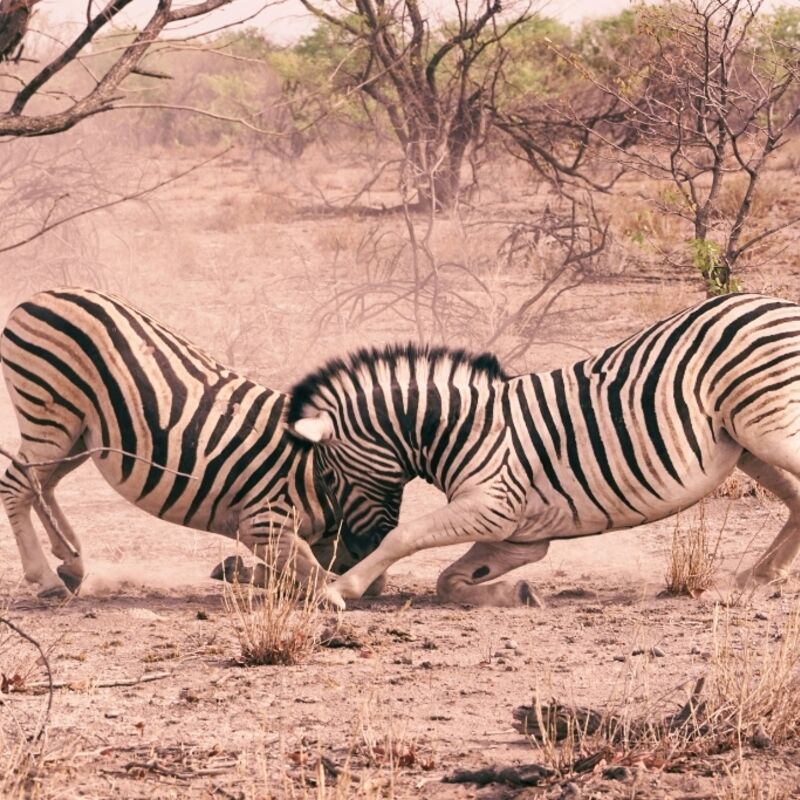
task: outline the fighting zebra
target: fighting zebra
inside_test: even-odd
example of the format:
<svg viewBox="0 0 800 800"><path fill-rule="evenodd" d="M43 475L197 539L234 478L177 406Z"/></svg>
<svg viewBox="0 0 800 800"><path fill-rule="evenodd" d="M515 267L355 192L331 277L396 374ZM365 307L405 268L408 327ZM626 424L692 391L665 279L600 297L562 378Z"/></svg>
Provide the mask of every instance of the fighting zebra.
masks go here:
<svg viewBox="0 0 800 800"><path fill-rule="evenodd" d="M8 391L20 425L21 447L0 482L0 491L22 559L25 579L40 585L42 596L63 596L78 589L85 575L80 542L53 496L57 483L90 456L105 479L126 499L157 517L188 527L237 537L258 556L270 555L281 565L294 557L299 580L324 580L326 576L309 544L328 558L340 519L339 506L327 486L312 447L286 432L284 418L287 397L232 371L166 327L116 297L83 288L40 292L13 310L0 339L0 355ZM43 523L55 556L62 562L54 572L45 557L30 519L32 506ZM29 476L39 480L45 507L30 485ZM264 565L258 565L253 580L263 584Z"/></svg>
<svg viewBox="0 0 800 800"><path fill-rule="evenodd" d="M425 548L471 542L472 548L442 573L436 586L441 599L477 604L506 606L538 602L528 582L492 581L513 569L544 557L553 539L582 537L650 522L687 508L713 490L737 467L780 498L789 509L789 519L766 553L738 579L741 584L761 584L784 578L800 546L800 305L754 294L716 297L674 315L591 358L554 371L508 377L491 357L472 357L460 352L410 347L357 352L345 360L332 361L293 389L287 420L297 434L320 444L321 457L338 473L340 500L353 537L361 537L365 558L326 588L329 600L343 607L343 598L358 598L368 584L398 559ZM395 506L405 483L419 475L446 493L448 506L399 526Z"/></svg>

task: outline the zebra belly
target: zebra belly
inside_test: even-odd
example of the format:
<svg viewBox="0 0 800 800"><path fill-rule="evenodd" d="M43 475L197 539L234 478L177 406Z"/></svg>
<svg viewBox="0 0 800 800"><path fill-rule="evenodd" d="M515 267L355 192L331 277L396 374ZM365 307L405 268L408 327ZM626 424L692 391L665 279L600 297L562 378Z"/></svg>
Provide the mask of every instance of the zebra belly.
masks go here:
<svg viewBox="0 0 800 800"><path fill-rule="evenodd" d="M231 536L236 534L239 524L239 509L230 509L223 503L212 517L215 494L211 494L192 511L192 505L195 495L193 484L202 478L202 471L195 472L191 479L168 473L164 473L164 478L153 491L142 494L143 476L150 466L138 461L129 479L122 480L121 456L112 452L104 457L100 453L92 455L92 460L109 485L122 497L140 509L163 520L189 528ZM191 484L165 509L166 504L176 480ZM89 450L97 446L87 432L84 437ZM191 509L191 517L186 519Z"/></svg>
<svg viewBox="0 0 800 800"><path fill-rule="evenodd" d="M607 485L595 483L590 497L573 475L562 479L562 493L539 485L528 493L526 506L513 541L532 541L595 534L603 531L630 528L670 516L695 504L715 489L734 469L742 453L742 448L727 438L721 441L707 454L703 468L697 462L681 472L680 482L665 478L653 488L657 494L642 492L640 485L629 476L618 476L616 483L622 498Z"/></svg>

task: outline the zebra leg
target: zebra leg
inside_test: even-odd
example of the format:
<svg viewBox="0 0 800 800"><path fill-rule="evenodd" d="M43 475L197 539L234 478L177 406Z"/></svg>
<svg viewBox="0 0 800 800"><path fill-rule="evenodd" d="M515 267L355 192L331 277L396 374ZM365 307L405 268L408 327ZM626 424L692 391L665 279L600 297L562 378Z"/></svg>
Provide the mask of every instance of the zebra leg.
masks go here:
<svg viewBox="0 0 800 800"><path fill-rule="evenodd" d="M24 473L12 464L6 471L0 482L0 494L10 522L21 557L25 579L40 586L39 597L49 597L66 598L69 594L64 584L48 563L31 520L31 510L35 497L35 493L28 483Z"/></svg>
<svg viewBox="0 0 800 800"><path fill-rule="evenodd" d="M778 497L789 508L789 518L770 546L752 567L738 574L736 580L740 588L785 580L790 566L800 550L800 479L784 469L767 463L746 450L736 465L751 478Z"/></svg>
<svg viewBox="0 0 800 800"><path fill-rule="evenodd" d="M437 583L437 593L442 601L462 603L478 606L508 607L529 605L543 608L543 603L527 580L486 583L522 565L540 560L547 554L549 541L526 543L504 542L477 542L460 558L441 573Z"/></svg>
<svg viewBox="0 0 800 800"><path fill-rule="evenodd" d="M363 596L368 587L399 559L424 549L448 545L479 542L496 543L501 542L512 535L517 523L513 510L501 522L499 517L497 527L491 528L484 523L482 530L476 532L475 521L484 509L491 506L494 498L477 493L453 501L445 507L410 522L399 525L387 534L378 547L342 576L326 586L323 596L328 603L340 609L345 608L345 599L356 599Z"/></svg>
<svg viewBox="0 0 800 800"><path fill-rule="evenodd" d="M55 570L71 593L77 593L85 575L80 541L62 511L55 498L54 491L59 481L83 464L89 456L85 454L86 446L81 438L73 447L68 455L75 459L63 462L56 467L42 486L42 495L45 502L44 507L38 497L34 501L34 508L47 533L53 554L63 562Z"/></svg>
<svg viewBox="0 0 800 800"><path fill-rule="evenodd" d="M252 571L246 570L238 574L238 581L246 580L258 588L267 588L270 584L269 571L274 569L278 571L292 570L295 581L311 594L321 593L328 579L334 577L320 565L307 542L295 533L291 526L286 524L264 525L255 525L252 520L244 520L241 524L239 535L241 541L254 555L266 563L258 563ZM224 563L239 566L230 558ZM220 567L211 574L216 578ZM228 577L227 572L223 572L224 577Z"/></svg>
<svg viewBox="0 0 800 800"><path fill-rule="evenodd" d="M313 545L312 550L315 557L321 565L336 576L341 575L358 563L347 550L343 542L334 537L330 537ZM383 591L387 582L387 577L385 572L376 578L364 592L364 596L371 597L378 597Z"/></svg>

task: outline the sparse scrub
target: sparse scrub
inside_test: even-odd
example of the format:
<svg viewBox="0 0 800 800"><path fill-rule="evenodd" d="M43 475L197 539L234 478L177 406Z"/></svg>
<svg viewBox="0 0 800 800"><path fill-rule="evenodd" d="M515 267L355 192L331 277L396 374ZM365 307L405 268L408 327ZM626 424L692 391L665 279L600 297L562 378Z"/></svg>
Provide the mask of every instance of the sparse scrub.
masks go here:
<svg viewBox="0 0 800 800"><path fill-rule="evenodd" d="M779 781L769 776L763 775L744 765L738 771L729 773L721 783L716 796L716 800L791 800L793 792Z"/></svg>
<svg viewBox="0 0 800 800"><path fill-rule="evenodd" d="M245 666L268 665L295 665L303 662L318 648L324 623L324 613L321 607L319 591L315 586L302 584L297 579L294 552L289 557L282 568L277 567L276 546L272 538L264 554L263 571L256 569L252 576L264 574L258 581L259 588L255 588L253 579L246 583L241 583L237 576L224 586L225 605L236 633L240 648L239 662Z"/></svg>
<svg viewBox="0 0 800 800"><path fill-rule="evenodd" d="M687 595L697 597L713 586L718 558L718 550L724 524L713 545L709 540L706 519L706 506L704 501L698 505L698 513L693 519L683 520L680 515L676 516L666 578L666 593L674 595Z"/></svg>
<svg viewBox="0 0 800 800"><path fill-rule="evenodd" d="M734 753L735 763L740 768L744 752L751 748L767 750L796 738L800 730L800 605L793 607L778 624L759 627L735 610L716 605L712 623L712 643L704 674L692 684L692 691L679 707L668 708L672 697L653 697L645 669L630 661L614 698L600 710L534 698L532 706L521 706L514 711L515 727L529 737L546 766L561 777L595 769L599 765L627 765L641 763L650 768L665 769L713 754ZM773 798L775 787L752 776L743 780L732 776L719 797L752 797L740 793L756 785L762 793L751 796Z"/></svg>
<svg viewBox="0 0 800 800"><path fill-rule="evenodd" d="M774 496L762 486L739 471L735 471L713 491L710 497L714 499L722 499L739 500L745 498L752 498L761 505L772 500Z"/></svg>

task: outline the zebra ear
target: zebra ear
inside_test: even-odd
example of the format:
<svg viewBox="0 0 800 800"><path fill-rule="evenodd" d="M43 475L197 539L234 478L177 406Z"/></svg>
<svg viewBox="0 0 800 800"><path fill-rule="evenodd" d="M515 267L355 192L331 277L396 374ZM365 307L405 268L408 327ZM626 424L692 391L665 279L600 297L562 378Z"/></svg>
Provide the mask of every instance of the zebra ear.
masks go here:
<svg viewBox="0 0 800 800"><path fill-rule="evenodd" d="M301 418L296 422L289 426L290 431L299 438L313 443L317 443L331 439L334 435L334 430L333 423L329 415L324 413L318 416Z"/></svg>

